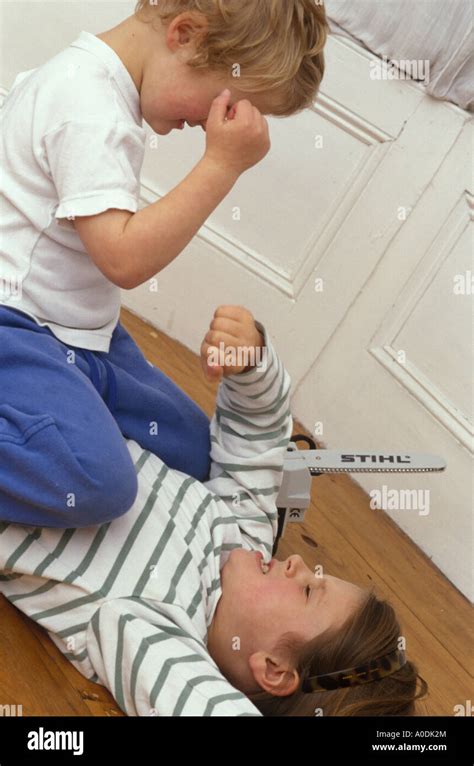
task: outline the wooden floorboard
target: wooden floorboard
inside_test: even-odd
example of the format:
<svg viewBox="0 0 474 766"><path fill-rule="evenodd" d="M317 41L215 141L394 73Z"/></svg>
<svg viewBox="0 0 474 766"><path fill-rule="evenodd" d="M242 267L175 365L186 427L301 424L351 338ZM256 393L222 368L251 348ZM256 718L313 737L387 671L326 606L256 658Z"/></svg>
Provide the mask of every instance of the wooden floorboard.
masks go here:
<svg viewBox="0 0 474 766"><path fill-rule="evenodd" d="M278 558L283 559L293 553L299 553L311 568L320 563L327 573L352 581L362 586L373 585L378 595L391 601L401 620L402 634L407 640L407 651L430 686L429 696L418 706L418 715L453 715L453 707L472 699L473 653L473 631L472 608L466 599L383 511L370 509L368 495L348 476L326 476L313 479L312 502L303 524L289 524L279 547ZM62 655L43 629L16 610L6 599L0 596L0 704L23 704L23 715L123 716L110 694L101 686L87 681ZM199 360L191 351L124 310L121 320L149 360L175 381L210 417L214 409L217 386L209 384L202 375ZM294 433L305 432L296 422Z"/></svg>

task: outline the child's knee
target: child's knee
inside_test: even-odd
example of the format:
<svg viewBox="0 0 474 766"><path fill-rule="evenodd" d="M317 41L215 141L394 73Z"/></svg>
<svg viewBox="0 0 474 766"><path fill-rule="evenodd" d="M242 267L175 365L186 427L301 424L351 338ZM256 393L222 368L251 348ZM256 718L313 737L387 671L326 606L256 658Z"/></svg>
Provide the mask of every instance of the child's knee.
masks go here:
<svg viewBox="0 0 474 766"><path fill-rule="evenodd" d="M66 441L53 419L48 416L30 416L9 406L0 407L0 516L2 520L39 526L70 528L96 525L113 520L130 510L136 498L138 487L136 471L125 442L96 443L92 436L90 445L84 444L73 447Z"/></svg>

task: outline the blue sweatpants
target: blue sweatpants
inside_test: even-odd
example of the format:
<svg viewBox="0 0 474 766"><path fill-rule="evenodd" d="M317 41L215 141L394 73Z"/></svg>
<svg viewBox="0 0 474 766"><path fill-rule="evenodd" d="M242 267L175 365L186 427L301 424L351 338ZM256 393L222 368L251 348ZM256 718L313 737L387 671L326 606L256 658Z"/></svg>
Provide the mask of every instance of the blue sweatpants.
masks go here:
<svg viewBox="0 0 474 766"><path fill-rule="evenodd" d="M124 435L159 456L167 465L203 481L209 477L210 463L209 420L193 401L165 375L147 361L131 337L119 323L114 331L109 353L90 351L65 345L48 329L18 310L0 306L0 520L36 526L71 528L100 524L122 515L131 508L138 490L136 471L125 443Z"/></svg>

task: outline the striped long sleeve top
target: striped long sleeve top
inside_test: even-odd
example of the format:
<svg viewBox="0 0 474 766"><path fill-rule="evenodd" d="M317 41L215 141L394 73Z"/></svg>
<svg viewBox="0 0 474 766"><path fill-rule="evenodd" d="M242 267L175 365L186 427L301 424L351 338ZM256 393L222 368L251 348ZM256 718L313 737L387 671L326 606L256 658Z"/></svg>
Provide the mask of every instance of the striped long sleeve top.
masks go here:
<svg viewBox="0 0 474 766"><path fill-rule="evenodd" d="M133 716L224 716L261 715L247 697L228 682L207 650L206 639L222 591L220 571L234 548L260 551L268 561L277 531L276 499L281 484L284 458L293 427L289 403L290 378L262 325L267 351L266 368L224 378L219 387L215 414L211 422L211 474L204 484L168 466L133 441L126 442L137 469L139 491L133 507L124 515L103 525L76 529L39 528L0 522L0 590L11 603L45 628L62 653L87 678L108 687L123 712Z"/></svg>

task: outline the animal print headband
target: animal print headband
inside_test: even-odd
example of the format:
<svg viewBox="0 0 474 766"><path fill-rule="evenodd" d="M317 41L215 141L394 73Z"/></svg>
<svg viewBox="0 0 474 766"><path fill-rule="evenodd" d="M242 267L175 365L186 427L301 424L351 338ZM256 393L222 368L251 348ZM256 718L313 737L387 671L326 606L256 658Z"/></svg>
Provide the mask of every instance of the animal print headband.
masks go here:
<svg viewBox="0 0 474 766"><path fill-rule="evenodd" d="M392 652L384 656L374 659L355 667L331 673L323 674L304 679L302 686L302 691L306 693L317 691L329 691L339 688L357 686L361 684L379 680L392 674L404 666L407 661L404 650L397 649Z"/></svg>

